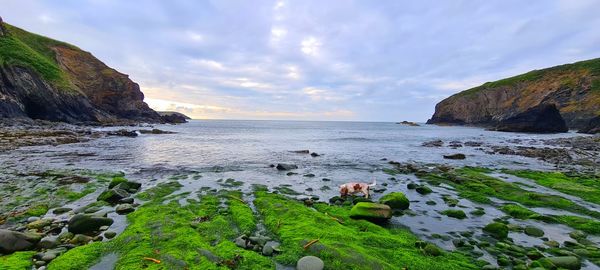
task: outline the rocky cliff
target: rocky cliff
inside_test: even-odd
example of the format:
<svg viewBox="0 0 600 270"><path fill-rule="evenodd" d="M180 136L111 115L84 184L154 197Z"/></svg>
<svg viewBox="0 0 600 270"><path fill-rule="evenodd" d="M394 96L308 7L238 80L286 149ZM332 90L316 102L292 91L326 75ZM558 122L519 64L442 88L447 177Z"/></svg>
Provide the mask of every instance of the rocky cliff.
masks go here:
<svg viewBox="0 0 600 270"><path fill-rule="evenodd" d="M126 120L152 122L159 122L163 120L160 115L151 109L143 102L144 96L138 85L129 79L127 75L120 73L106 65L89 53L69 44L31 33L5 23L0 21L0 118L28 118L70 122L96 122L111 123Z"/></svg>
<svg viewBox="0 0 600 270"><path fill-rule="evenodd" d="M438 103L434 114L428 123L433 124L470 125L494 127L503 121L523 113L539 105L548 104L555 104L569 129L579 129L588 126L591 120L600 114L600 58L539 70L535 70L521 75L493 82L489 82L477 87L456 94Z"/></svg>

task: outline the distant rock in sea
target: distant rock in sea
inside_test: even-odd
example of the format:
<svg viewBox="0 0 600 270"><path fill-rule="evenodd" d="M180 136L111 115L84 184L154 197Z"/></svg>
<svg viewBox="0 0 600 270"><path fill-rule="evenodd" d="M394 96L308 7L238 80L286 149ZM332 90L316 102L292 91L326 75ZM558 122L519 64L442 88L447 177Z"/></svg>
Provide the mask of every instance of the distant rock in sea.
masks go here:
<svg viewBox="0 0 600 270"><path fill-rule="evenodd" d="M161 116L162 120L168 123L186 123L188 119L189 121L191 118L182 113L173 111L160 111L157 113Z"/></svg>

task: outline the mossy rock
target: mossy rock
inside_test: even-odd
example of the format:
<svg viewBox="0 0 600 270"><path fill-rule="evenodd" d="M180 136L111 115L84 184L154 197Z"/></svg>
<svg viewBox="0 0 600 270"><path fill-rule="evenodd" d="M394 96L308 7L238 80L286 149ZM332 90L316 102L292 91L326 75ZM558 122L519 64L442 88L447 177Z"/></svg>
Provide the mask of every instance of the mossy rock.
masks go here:
<svg viewBox="0 0 600 270"><path fill-rule="evenodd" d="M463 210L459 210L450 209L448 210L442 211L441 214L458 219L464 219L467 217Z"/></svg>
<svg viewBox="0 0 600 270"><path fill-rule="evenodd" d="M385 221L391 218L392 214L391 208L387 205L383 204L372 203L366 202L359 202L351 209L350 214L350 218L357 219L363 219L378 222Z"/></svg>
<svg viewBox="0 0 600 270"><path fill-rule="evenodd" d="M539 262L547 269L553 269L557 268L562 269L576 270L581 269L581 262L577 257L573 256L559 256L557 257L551 257L540 259Z"/></svg>
<svg viewBox="0 0 600 270"><path fill-rule="evenodd" d="M524 230L525 234L534 237L541 237L545 235L544 231L536 227L532 226L527 226Z"/></svg>
<svg viewBox="0 0 600 270"><path fill-rule="evenodd" d="M508 237L508 228L506 224L498 222L494 222L485 226L482 230L497 239L504 239Z"/></svg>
<svg viewBox="0 0 600 270"><path fill-rule="evenodd" d="M427 255L434 256L438 256L442 255L442 251L436 245L429 243L423 248L423 250Z"/></svg>
<svg viewBox="0 0 600 270"><path fill-rule="evenodd" d="M103 201L111 203L116 203L122 199L123 199L129 196L128 192L124 190L115 188L116 189L110 189L103 192L97 197L97 201Z"/></svg>
<svg viewBox="0 0 600 270"><path fill-rule="evenodd" d="M417 187L416 188L415 190L420 194L425 195L429 194L433 192L434 191L430 190L432 189L426 186L422 185Z"/></svg>
<svg viewBox="0 0 600 270"><path fill-rule="evenodd" d="M116 186L121 183L127 182L129 181L125 178L121 176L116 176L115 178L114 176L109 184L109 189L111 189L115 187Z"/></svg>
<svg viewBox="0 0 600 270"><path fill-rule="evenodd" d="M395 210L404 210L409 208L410 204L409 200L408 199L403 193L399 192L393 192L383 196L379 201L381 203L387 205L391 208Z"/></svg>

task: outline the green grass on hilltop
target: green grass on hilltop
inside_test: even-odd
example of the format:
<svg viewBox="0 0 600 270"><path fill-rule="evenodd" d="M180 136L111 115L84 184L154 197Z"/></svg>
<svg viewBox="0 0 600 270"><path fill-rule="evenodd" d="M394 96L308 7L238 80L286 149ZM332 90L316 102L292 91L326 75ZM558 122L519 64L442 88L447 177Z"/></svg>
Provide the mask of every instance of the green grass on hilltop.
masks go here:
<svg viewBox="0 0 600 270"><path fill-rule="evenodd" d="M68 75L57 65L55 53L52 48L56 46L62 46L77 49L76 47L63 42L58 41L42 36L33 34L3 22L3 26L7 31L4 36L0 36L0 65L11 65L25 67L31 69L36 72L43 78L59 89L64 90L71 90L75 88L70 81Z"/></svg>
<svg viewBox="0 0 600 270"><path fill-rule="evenodd" d="M475 94L483 90L505 86L513 86L519 83L526 82L532 82L542 78L551 72L566 72L580 70L587 70L591 76L600 76L600 58L583 61L570 64L566 64L552 67L538 70L534 70L526 73L503 79L491 82L487 82L479 86L471 88L456 94L455 97L468 96ZM596 78L592 83L592 90L600 90L600 79Z"/></svg>

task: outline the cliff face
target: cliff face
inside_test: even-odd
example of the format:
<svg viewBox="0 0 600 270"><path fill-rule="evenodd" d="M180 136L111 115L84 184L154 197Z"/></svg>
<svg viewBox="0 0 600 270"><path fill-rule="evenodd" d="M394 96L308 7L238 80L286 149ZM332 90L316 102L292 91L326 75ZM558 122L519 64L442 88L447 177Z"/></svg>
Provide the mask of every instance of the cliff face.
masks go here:
<svg viewBox="0 0 600 270"><path fill-rule="evenodd" d="M130 80L128 76L111 69L91 54L71 45L34 34L4 23L0 22L0 118L25 117L55 121L76 122L115 122L125 120L156 122L162 121L160 115L151 109L143 101L144 96L137 84Z"/></svg>
<svg viewBox="0 0 600 270"><path fill-rule="evenodd" d="M535 71L494 82L489 82L477 87L461 92L450 97L437 104L434 115L427 123L434 124L451 124L485 126L490 127L542 104L555 104L570 129L577 129L586 126L592 119L600 114L600 58Z"/></svg>

